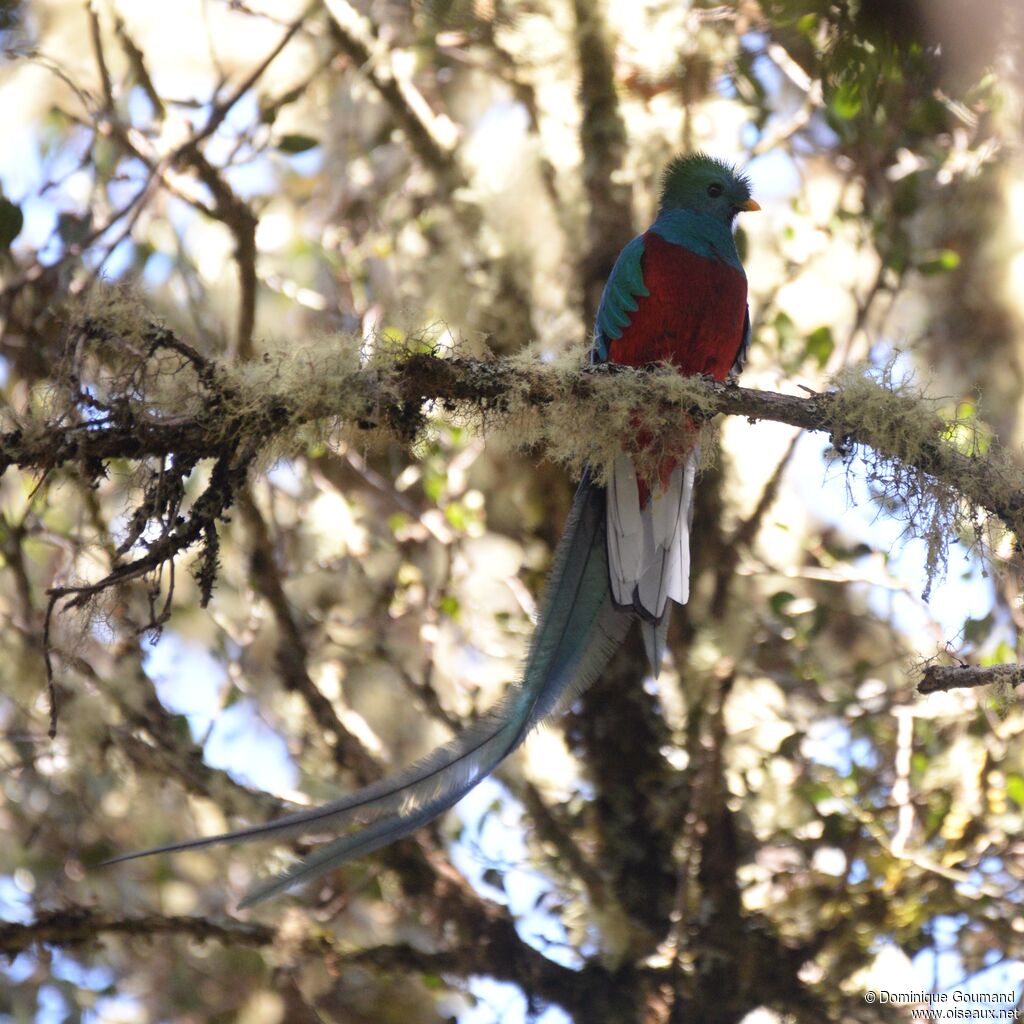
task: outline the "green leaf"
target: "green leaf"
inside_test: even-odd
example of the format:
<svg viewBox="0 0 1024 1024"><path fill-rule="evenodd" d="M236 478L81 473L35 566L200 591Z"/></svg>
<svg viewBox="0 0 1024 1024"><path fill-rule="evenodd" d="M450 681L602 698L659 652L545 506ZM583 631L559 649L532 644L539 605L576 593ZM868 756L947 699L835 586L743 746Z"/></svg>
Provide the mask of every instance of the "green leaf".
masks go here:
<svg viewBox="0 0 1024 1024"><path fill-rule="evenodd" d="M949 272L959 267L961 260L959 253L950 249L944 249L934 256L919 263L917 268L921 274L928 276Z"/></svg>
<svg viewBox="0 0 1024 1024"><path fill-rule="evenodd" d="M1008 774L1006 782L1006 788L1007 794L1019 807L1024 808L1024 777L1018 774Z"/></svg>
<svg viewBox="0 0 1024 1024"><path fill-rule="evenodd" d="M808 780L800 785L796 788L800 795L810 803L815 805L822 802L833 798L834 794L832 790L822 782Z"/></svg>
<svg viewBox="0 0 1024 1024"><path fill-rule="evenodd" d="M823 326L814 330L807 339L806 348L807 355L813 357L817 360L819 367L824 367L835 347L835 343L831 329L827 326Z"/></svg>
<svg viewBox="0 0 1024 1024"><path fill-rule="evenodd" d="M282 151L291 154L297 154L307 151L320 145L319 140L310 136L299 134L286 134L280 138L277 144L278 148Z"/></svg>
<svg viewBox="0 0 1024 1024"><path fill-rule="evenodd" d="M24 223L24 215L19 206L0 195L0 249L8 249L13 241L21 231Z"/></svg>
<svg viewBox="0 0 1024 1024"><path fill-rule="evenodd" d="M789 591L782 590L772 595L769 599L769 604L772 610L778 615L784 615L786 606L795 600L795 595Z"/></svg>
<svg viewBox="0 0 1024 1024"><path fill-rule="evenodd" d="M796 21L796 30L809 39L815 34L818 23L818 15L814 13L808 13L803 15Z"/></svg>
<svg viewBox="0 0 1024 1024"><path fill-rule="evenodd" d="M1017 661L1016 651L1007 641L1001 640L992 652L983 656L979 659L979 663L983 666L1014 663Z"/></svg>
<svg viewBox="0 0 1024 1024"><path fill-rule="evenodd" d="M425 466L422 478L422 484L424 492L431 501L436 504L439 500L447 483L447 478L446 474L439 472L435 467L429 466Z"/></svg>
<svg viewBox="0 0 1024 1024"><path fill-rule="evenodd" d="M885 254L885 264L897 273L901 273L906 269L910 259L909 244L904 234L898 233L891 238L888 249ZM887 231L886 225L878 224L875 231Z"/></svg>
<svg viewBox="0 0 1024 1024"><path fill-rule="evenodd" d="M862 107L861 88L859 83L854 82L844 84L839 87L833 97L830 105L834 115L843 120L851 120L859 113Z"/></svg>
<svg viewBox="0 0 1024 1024"><path fill-rule="evenodd" d="M457 501L453 501L444 510L445 517L449 523L457 530L464 531L467 525L467 518L465 505Z"/></svg>
<svg viewBox="0 0 1024 1024"><path fill-rule="evenodd" d="M986 641L995 623L993 615L989 614L979 618L973 618L969 617L964 621L963 632L964 641L971 644L980 645Z"/></svg>
<svg viewBox="0 0 1024 1024"><path fill-rule="evenodd" d="M788 314L783 311L779 311L775 317L773 322L780 344L784 346L796 336L796 330L794 322Z"/></svg>

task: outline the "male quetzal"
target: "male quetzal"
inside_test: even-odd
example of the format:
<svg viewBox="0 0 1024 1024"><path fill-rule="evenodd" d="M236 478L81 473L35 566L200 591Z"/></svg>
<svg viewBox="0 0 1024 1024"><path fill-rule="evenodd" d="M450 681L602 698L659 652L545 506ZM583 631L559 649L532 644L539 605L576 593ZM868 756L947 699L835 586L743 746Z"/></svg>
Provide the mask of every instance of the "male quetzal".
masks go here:
<svg viewBox="0 0 1024 1024"><path fill-rule="evenodd" d="M359 823L278 876L256 885L239 906L252 905L408 834L456 803L516 748L535 725L579 694L600 672L634 620L639 618L654 671L660 666L668 617L668 599L685 604L689 587L689 530L697 453L658 466L653 480L638 478L632 456L623 449L610 470L606 487L595 483L588 469L580 483L554 565L522 680L478 722L412 767L331 803L238 831L172 844L120 857L110 862L216 843L332 831ZM648 230L627 244L617 259L599 304L591 360L638 366L667 361L683 375L703 374L721 381L743 361L750 334L746 282L731 229L738 212L760 208L751 198L749 182L724 162L699 154L673 159L664 174L658 216Z"/></svg>

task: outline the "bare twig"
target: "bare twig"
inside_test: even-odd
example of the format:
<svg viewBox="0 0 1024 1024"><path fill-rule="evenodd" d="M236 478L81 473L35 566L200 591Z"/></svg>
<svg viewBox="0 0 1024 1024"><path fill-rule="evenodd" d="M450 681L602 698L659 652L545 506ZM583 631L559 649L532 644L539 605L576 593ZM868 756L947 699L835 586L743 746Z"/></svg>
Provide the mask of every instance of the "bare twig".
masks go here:
<svg viewBox="0 0 1024 1024"><path fill-rule="evenodd" d="M293 22L276 45L267 55L228 96L214 105L205 125L186 143L186 147L196 149L200 143L213 134L235 106L255 84L303 26L306 20L317 7L319 0L313 0Z"/></svg>
<svg viewBox="0 0 1024 1024"><path fill-rule="evenodd" d="M364 785L381 778L381 767L361 742L341 721L332 704L316 685L307 668L309 656L305 637L285 592L281 572L276 562L269 528L249 490L244 488L238 502L246 525L251 534L251 552L250 561L255 587L269 604L277 624L279 636L276 653L276 662L286 689L300 694L330 749L337 767L352 771L360 784Z"/></svg>
<svg viewBox="0 0 1024 1024"><path fill-rule="evenodd" d="M712 614L720 620L724 617L731 585L734 580L742 549L752 546L767 515L777 498L782 480L795 452L801 433L795 433L771 476L766 482L758 502L750 516L744 519L723 545L722 556L716 569L714 594L712 600Z"/></svg>
<svg viewBox="0 0 1024 1024"><path fill-rule="evenodd" d="M252 358L258 281L256 267L257 254L256 237L258 218L249 205L236 194L222 174L195 145L188 145L179 153L179 161L192 167L200 181L210 190L215 204L209 215L224 224L235 239L235 261L238 268L240 290L238 320L229 353L234 360L246 361Z"/></svg>
<svg viewBox="0 0 1024 1024"><path fill-rule="evenodd" d="M331 18L331 31L339 46L356 64L380 93L417 154L439 176L449 191L463 182L462 175L454 159L452 137L454 129L448 121L434 114L426 100L408 77L398 74L390 51L381 41L373 23L345 0L323 0Z"/></svg>

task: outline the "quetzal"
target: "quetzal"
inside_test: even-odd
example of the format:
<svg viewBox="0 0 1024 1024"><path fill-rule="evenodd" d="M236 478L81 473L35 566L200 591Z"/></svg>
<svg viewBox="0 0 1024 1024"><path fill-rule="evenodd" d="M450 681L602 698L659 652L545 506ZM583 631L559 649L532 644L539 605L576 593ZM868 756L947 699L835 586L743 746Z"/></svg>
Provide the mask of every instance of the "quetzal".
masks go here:
<svg viewBox="0 0 1024 1024"><path fill-rule="evenodd" d="M689 590L689 533L697 453L658 465L651 481L638 477L633 456L624 448L610 469L606 486L598 486L588 469L579 485L554 565L521 681L477 723L406 771L320 807L233 832L171 844L120 857L106 863L216 843L333 831L357 824L275 878L257 884L239 905L249 906L405 836L456 803L506 758L538 723L569 702L598 675L634 620L639 619L654 672L661 664L670 600L684 604ZM707 375L721 381L743 362L750 335L746 280L731 231L738 212L758 210L747 179L719 160L698 154L675 158L664 171L658 215L649 229L626 245L615 263L599 304L590 361L642 366L667 360L683 375Z"/></svg>

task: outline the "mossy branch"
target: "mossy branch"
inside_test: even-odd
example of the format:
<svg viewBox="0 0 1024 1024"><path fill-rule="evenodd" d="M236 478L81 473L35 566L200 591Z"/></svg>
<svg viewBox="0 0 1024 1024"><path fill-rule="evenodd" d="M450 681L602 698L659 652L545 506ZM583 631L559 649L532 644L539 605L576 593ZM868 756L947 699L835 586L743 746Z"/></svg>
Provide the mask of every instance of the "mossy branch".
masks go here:
<svg viewBox="0 0 1024 1024"><path fill-rule="evenodd" d="M43 473L71 466L91 481L101 477L113 459L139 464L141 496L120 555L135 547L136 557L115 566L100 582L54 590L50 596L81 602L102 590L153 571L199 542L207 549L199 565L204 598L209 598L216 569L216 525L234 504L248 472L285 452L302 450L312 430L386 430L409 444L418 439L438 410L560 462L577 474L588 463L600 474L621 447L642 431L664 451L691 443L694 425L718 413L779 422L829 434L838 451L847 455L856 445L868 450L869 475L902 507L912 529L939 548L983 509L1019 538L1024 537L1024 478L1006 454L993 446L983 453L962 450L949 423L908 386L850 371L838 379L833 391L800 397L679 376L669 368L586 367L578 354L544 364L528 354L509 359L475 359L427 348L423 339L401 345L379 343L369 353L352 339L332 339L239 367L211 361L127 301L110 300L83 316L69 333L68 362L36 409L8 420L11 428L0 434L0 474L13 466ZM202 460L213 460L213 472L202 494L184 508L185 481Z"/></svg>
<svg viewBox="0 0 1024 1024"><path fill-rule="evenodd" d="M964 688L974 688L992 685L1010 686L1014 687L1024 685L1024 666L1013 664L1000 664L987 666L973 666L963 665L953 666L931 665L926 667L917 688L919 693L925 695L942 691Z"/></svg>
<svg viewBox="0 0 1024 1024"><path fill-rule="evenodd" d="M967 454L950 437L950 426L926 400L903 389L891 389L860 375L842 378L833 391L801 397L694 378L683 379L659 366L647 372L612 366L587 367L574 358L546 364L529 358L479 359L402 349L379 353L363 363L349 343L311 347L241 371L206 359L162 325L149 324L142 332L143 345L128 345L131 355L154 361L162 349L179 355L182 366L159 368L140 386L137 360L129 393L117 393L128 381L110 380L104 402L74 376L64 407L18 416L11 429L0 432L0 474L13 466L42 473L73 464L94 479L110 460L174 459L184 465L246 451L252 460L296 441L297 430L320 420L360 430L384 429L411 443L422 433L431 407L466 418L578 470L586 461L606 465L622 439L636 434L636 417L666 436L689 416L703 419L718 413L778 422L829 434L840 453L859 445L922 472L1000 520L1017 538L1024 537L1024 478L1000 450ZM88 318L79 329L90 340L107 344L114 340L108 325Z"/></svg>

